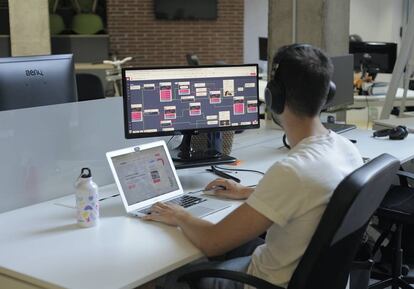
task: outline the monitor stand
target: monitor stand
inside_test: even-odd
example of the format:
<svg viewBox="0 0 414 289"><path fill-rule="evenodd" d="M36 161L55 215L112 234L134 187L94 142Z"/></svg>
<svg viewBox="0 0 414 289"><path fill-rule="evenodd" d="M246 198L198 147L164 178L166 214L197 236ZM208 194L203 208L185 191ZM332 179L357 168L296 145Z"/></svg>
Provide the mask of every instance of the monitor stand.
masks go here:
<svg viewBox="0 0 414 289"><path fill-rule="evenodd" d="M177 149L171 151L171 156L174 162L176 169L181 169L194 167L207 166L218 164L222 164L231 163L235 162L237 159L233 157L223 154L214 149L198 150L194 150L191 144L191 138L192 134L184 134L183 139L181 143Z"/></svg>

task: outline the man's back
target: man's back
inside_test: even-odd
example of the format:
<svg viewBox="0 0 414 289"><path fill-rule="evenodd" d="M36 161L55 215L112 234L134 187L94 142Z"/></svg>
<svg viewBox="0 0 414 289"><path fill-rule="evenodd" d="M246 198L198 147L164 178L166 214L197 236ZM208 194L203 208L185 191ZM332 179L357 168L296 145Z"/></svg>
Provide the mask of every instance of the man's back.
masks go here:
<svg viewBox="0 0 414 289"><path fill-rule="evenodd" d="M265 244L257 248L253 255L248 272L254 275L265 279L272 283L282 286L286 286L306 249L334 190L344 177L363 164L361 156L353 144L348 140L330 131L329 135L313 136L304 139L293 148L285 159L272 166L247 201L249 205L267 217L274 223L268 230Z"/></svg>

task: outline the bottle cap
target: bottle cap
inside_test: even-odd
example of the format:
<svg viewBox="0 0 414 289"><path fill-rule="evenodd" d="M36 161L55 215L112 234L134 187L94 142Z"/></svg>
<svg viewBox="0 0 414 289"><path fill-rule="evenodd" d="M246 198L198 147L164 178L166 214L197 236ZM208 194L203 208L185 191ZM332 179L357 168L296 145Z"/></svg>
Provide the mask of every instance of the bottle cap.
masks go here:
<svg viewBox="0 0 414 289"><path fill-rule="evenodd" d="M82 168L81 171L80 177L83 178L89 178L93 175L91 175L91 170L88 168Z"/></svg>

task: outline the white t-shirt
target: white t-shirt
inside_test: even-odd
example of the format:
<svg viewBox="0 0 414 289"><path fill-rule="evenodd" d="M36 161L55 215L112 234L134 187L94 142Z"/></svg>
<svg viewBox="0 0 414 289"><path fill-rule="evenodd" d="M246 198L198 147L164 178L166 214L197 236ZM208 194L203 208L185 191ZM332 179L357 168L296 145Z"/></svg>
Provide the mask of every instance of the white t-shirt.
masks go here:
<svg viewBox="0 0 414 289"><path fill-rule="evenodd" d="M347 139L331 131L329 134L321 136L312 136L304 139L291 150L286 158L274 164L266 173L251 196L247 199L246 203L272 221L273 225L268 229L265 242L254 251L251 262L248 269L248 273L259 277L279 286L286 287L291 277L306 249L314 233L322 215L337 185L349 174L363 164L362 157L354 145Z"/></svg>

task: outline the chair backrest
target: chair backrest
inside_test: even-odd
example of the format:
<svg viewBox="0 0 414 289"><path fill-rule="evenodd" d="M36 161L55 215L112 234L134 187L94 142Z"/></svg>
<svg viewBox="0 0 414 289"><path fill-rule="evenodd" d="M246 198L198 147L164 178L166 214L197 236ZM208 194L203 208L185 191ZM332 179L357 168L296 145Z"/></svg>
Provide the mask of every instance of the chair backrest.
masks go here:
<svg viewBox="0 0 414 289"><path fill-rule="evenodd" d="M102 83L99 77L93 74L87 73L78 73L77 72L76 77L78 96L78 100L81 101L91 100L104 98L105 97Z"/></svg>
<svg viewBox="0 0 414 289"><path fill-rule="evenodd" d="M351 265L365 230L370 219L379 206L390 186L400 165L398 160L387 154L382 154L359 168L346 177L337 187L305 252L288 285L288 289L338 289L345 288Z"/></svg>
<svg viewBox="0 0 414 289"><path fill-rule="evenodd" d="M198 56L196 54L188 53L190 54L186 54L186 58L188 65L193 66L199 66L200 64L200 62Z"/></svg>

